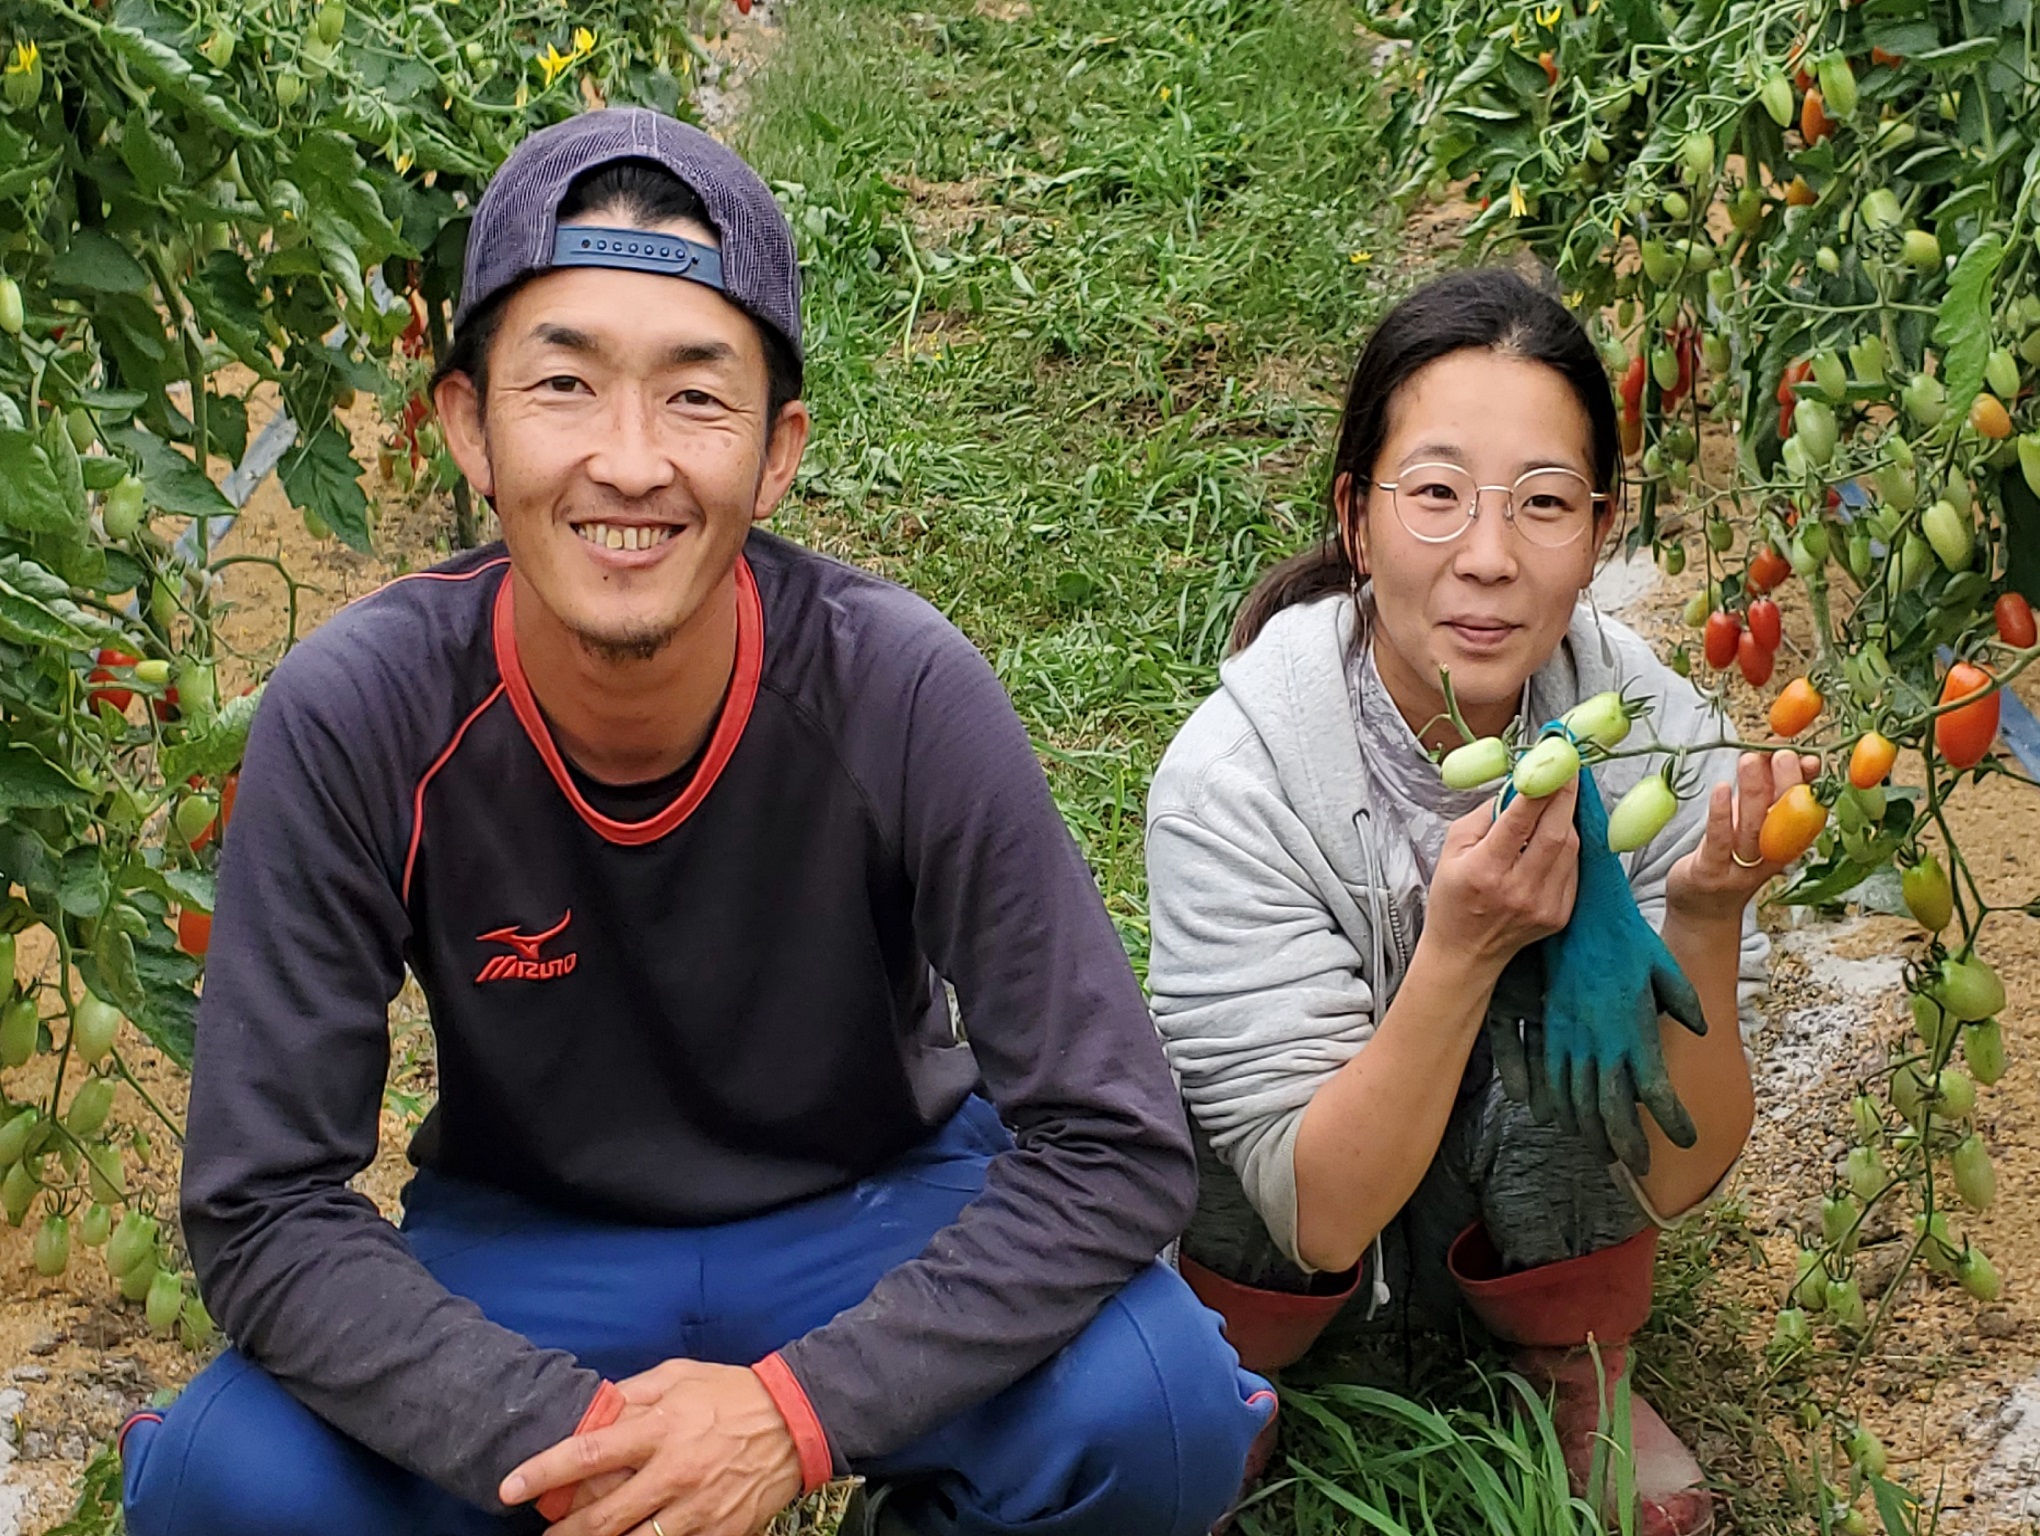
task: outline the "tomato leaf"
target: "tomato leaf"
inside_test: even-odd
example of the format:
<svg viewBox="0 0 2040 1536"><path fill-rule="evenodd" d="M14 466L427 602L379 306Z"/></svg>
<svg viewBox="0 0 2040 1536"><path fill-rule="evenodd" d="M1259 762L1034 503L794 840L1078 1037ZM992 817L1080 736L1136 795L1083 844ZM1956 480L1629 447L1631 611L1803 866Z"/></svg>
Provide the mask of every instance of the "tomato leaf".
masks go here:
<svg viewBox="0 0 2040 1536"><path fill-rule="evenodd" d="M1954 72L1966 69L1990 59L1999 49L1999 39L1995 36L1985 36L1972 39L1910 56L1908 62L1936 72Z"/></svg>
<svg viewBox="0 0 2040 1536"><path fill-rule="evenodd" d="M112 22L99 28L98 38L132 70L168 97L185 106L217 128L240 138L263 140L272 134L206 85L176 46L178 26L145 0L120 0Z"/></svg>
<svg viewBox="0 0 2040 1536"><path fill-rule="evenodd" d="M91 649L98 643L116 641L122 636L119 628L103 616L83 610L70 600L68 584L40 566L13 554L0 559L0 637L27 646L46 646L71 651Z"/></svg>
<svg viewBox="0 0 2040 1536"><path fill-rule="evenodd" d="M366 553L370 547L366 495L360 484L361 469L354 459L345 434L329 419L286 453L278 474L293 505L316 512L349 547Z"/></svg>
<svg viewBox="0 0 2040 1536"><path fill-rule="evenodd" d="M131 860L121 873L122 882L132 888L150 891L168 903L209 913L213 911L216 891L215 878L209 872L178 867L160 868L140 857ZM160 850L149 851L160 858Z"/></svg>
<svg viewBox="0 0 2040 1536"><path fill-rule="evenodd" d="M65 502L62 484L42 445L26 430L0 428L0 526L23 532L51 532L69 529L84 516L82 506L74 508Z"/></svg>
<svg viewBox="0 0 2040 1536"><path fill-rule="evenodd" d="M177 1065L188 1070L191 1065L196 1021L196 998L193 990L202 971L201 963L177 949L169 929L152 926L148 936L134 944L135 969L140 985L140 1005L128 1015L134 1024Z"/></svg>
<svg viewBox="0 0 2040 1536"><path fill-rule="evenodd" d="M167 781L176 782L197 775L215 779L237 767L244 752L250 728L262 695L262 689L230 699L224 704L208 730L201 736L165 749L162 756L162 772Z"/></svg>
<svg viewBox="0 0 2040 1536"><path fill-rule="evenodd" d="M96 230L84 229L73 234L69 248L58 258L52 277L57 284L65 288L108 294L138 294L149 288L150 278L139 262L113 238Z"/></svg>
<svg viewBox="0 0 2040 1536"><path fill-rule="evenodd" d="M101 859L100 848L95 844L85 843L66 849L59 865L57 899L62 910L74 916L96 918L105 910L112 895L112 885Z"/></svg>
<svg viewBox="0 0 2040 1536"><path fill-rule="evenodd" d="M192 459L140 426L113 429L109 435L112 442L134 454L151 504L165 512L190 516L231 516L236 509Z"/></svg>
<svg viewBox="0 0 2040 1536"><path fill-rule="evenodd" d="M1974 239L1955 262L1934 328L1933 341L1943 349L1942 376L1947 393L1947 412L1958 419L1967 412L1984 382L1984 368L1992 343L1991 314L1992 286L2005 253L2002 239L1994 233Z"/></svg>
<svg viewBox="0 0 2040 1536"><path fill-rule="evenodd" d="M0 750L0 810L50 809L89 802L92 797L32 747L18 743Z"/></svg>

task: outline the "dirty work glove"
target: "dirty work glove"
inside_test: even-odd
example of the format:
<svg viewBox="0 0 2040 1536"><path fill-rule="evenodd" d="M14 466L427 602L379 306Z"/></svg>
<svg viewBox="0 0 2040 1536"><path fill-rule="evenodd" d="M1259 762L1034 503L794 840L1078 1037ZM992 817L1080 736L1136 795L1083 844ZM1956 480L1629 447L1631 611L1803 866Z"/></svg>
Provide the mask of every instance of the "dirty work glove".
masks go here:
<svg viewBox="0 0 2040 1536"><path fill-rule="evenodd" d="M1529 1105L1538 1124L1550 1124L1557 1116L1545 1067L1543 1018L1546 983L1542 943L1524 946L1511 957L1490 996L1486 1024L1494 1067L1510 1100Z"/></svg>
<svg viewBox="0 0 2040 1536"><path fill-rule="evenodd" d="M1639 912L1620 859L1608 848L1606 810L1590 770L1582 770L1576 814L1580 843L1578 891L1567 927L1540 943L1545 979L1542 1013L1543 1074L1557 1121L1606 1157L1618 1158L1639 1176L1649 1171L1650 1156L1638 1109L1640 1100L1675 1146L1691 1147L1698 1133L1670 1083L1661 1048L1658 1017L1667 1013L1698 1036L1708 1027L1697 995L1661 939ZM1526 1095L1535 1108L1537 1085L1532 1076Z"/></svg>

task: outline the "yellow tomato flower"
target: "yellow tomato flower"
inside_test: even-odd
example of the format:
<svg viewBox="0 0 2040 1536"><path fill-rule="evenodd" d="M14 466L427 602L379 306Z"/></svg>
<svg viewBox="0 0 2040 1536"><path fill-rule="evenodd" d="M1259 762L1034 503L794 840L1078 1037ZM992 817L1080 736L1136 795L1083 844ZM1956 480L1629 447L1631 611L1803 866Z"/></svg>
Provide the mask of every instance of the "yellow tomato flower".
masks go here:
<svg viewBox="0 0 2040 1536"><path fill-rule="evenodd" d="M575 55L586 55L592 52L596 45L596 34L588 27L577 27L572 35Z"/></svg>
<svg viewBox="0 0 2040 1536"><path fill-rule="evenodd" d="M1523 217L1528 211L1528 202L1519 182L1512 180L1509 193L1510 214L1515 217Z"/></svg>
<svg viewBox="0 0 2040 1536"><path fill-rule="evenodd" d="M11 74L22 74L32 72L39 64L39 49L33 41L17 42L4 72Z"/></svg>
<svg viewBox="0 0 2040 1536"><path fill-rule="evenodd" d="M545 51L538 56L537 61L543 69L545 86L549 87L554 83L558 76L572 66L574 59L572 55L562 55L555 46L549 43Z"/></svg>
<svg viewBox="0 0 2040 1536"><path fill-rule="evenodd" d="M1547 29L1556 25L1563 15L1563 4L1553 4L1547 9L1539 9L1536 18L1539 25Z"/></svg>

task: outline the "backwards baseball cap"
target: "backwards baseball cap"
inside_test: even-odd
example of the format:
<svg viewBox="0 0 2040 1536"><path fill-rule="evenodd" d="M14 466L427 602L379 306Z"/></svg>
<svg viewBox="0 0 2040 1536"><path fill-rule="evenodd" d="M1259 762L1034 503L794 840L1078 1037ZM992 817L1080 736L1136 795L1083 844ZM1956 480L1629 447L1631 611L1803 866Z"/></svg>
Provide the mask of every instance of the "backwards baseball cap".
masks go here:
<svg viewBox="0 0 2040 1536"><path fill-rule="evenodd" d="M526 137L501 165L475 209L467 241L463 287L454 321L456 329L483 304L530 275L564 266L589 265L660 273L714 288L786 342L798 367L802 357L799 274L791 228L766 184L742 159L702 131L649 108L607 108L580 115ZM697 195L720 242L715 248L669 234L591 225L558 225L557 211L570 186L587 172L623 160L648 160L663 166Z"/></svg>

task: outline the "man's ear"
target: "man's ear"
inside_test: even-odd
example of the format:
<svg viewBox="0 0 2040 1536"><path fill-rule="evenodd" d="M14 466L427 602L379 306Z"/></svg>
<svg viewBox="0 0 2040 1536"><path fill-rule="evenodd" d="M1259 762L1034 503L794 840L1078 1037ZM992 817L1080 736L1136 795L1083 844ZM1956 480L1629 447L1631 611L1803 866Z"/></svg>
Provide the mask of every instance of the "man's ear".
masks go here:
<svg viewBox="0 0 2040 1536"><path fill-rule="evenodd" d="M766 451L753 511L754 522L768 518L791 486L811 431L811 417L803 401L795 400L783 405L774 421Z"/></svg>
<svg viewBox="0 0 2040 1536"><path fill-rule="evenodd" d="M474 490L485 499L493 497L493 473L488 452L483 414L483 403L472 378L464 372L452 372L434 387L434 402L449 452Z"/></svg>

